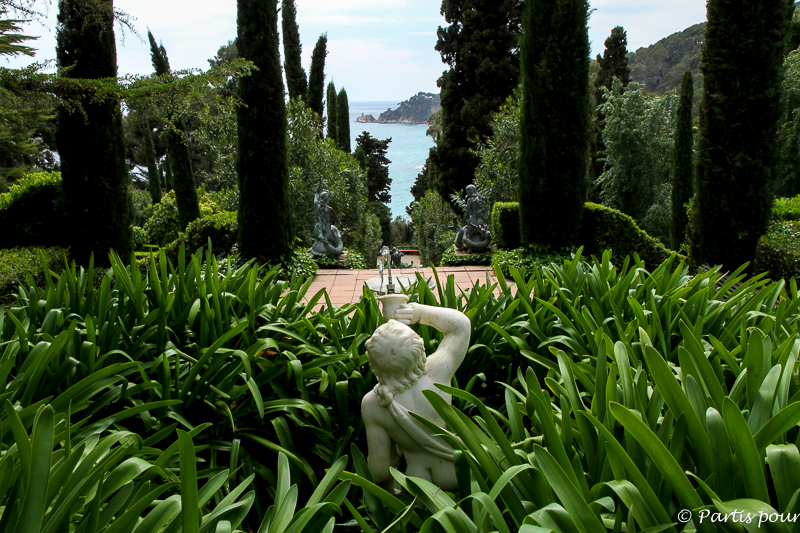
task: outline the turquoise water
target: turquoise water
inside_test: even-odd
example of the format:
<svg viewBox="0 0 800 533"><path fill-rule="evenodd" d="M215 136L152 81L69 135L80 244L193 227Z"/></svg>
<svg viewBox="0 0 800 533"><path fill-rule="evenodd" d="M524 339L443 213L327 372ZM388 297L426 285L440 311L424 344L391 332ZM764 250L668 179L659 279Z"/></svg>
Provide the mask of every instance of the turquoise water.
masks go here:
<svg viewBox="0 0 800 533"><path fill-rule="evenodd" d="M399 216L407 218L406 209L413 199L410 190L423 166L428 155L429 150L433 145L433 140L425 134L428 125L357 123L355 118L363 114L371 114L377 119L382 111L398 108L399 102L391 101L374 101L370 102L349 102L351 143L351 149L356 150L356 139L363 131L367 131L371 136L383 140L391 137L392 141L388 146L387 157L391 162L389 166L389 175L392 180L390 206L393 218Z"/></svg>

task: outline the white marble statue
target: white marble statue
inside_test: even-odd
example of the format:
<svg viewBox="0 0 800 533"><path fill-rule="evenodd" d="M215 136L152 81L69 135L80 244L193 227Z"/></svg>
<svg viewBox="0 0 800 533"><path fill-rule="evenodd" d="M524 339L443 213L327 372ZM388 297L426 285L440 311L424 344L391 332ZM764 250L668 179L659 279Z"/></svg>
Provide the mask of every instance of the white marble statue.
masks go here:
<svg viewBox="0 0 800 533"><path fill-rule="evenodd" d="M471 327L469 319L462 313L452 309L428 306L416 303L388 305L383 301L387 323L380 326L366 343L369 363L380 383L362 399L362 414L367 432L369 468L374 481L392 492L393 480L390 474L392 463L392 440L407 463L406 475L429 480L444 490L456 491L457 483L453 460L453 449L440 437L436 436L425 426L409 415L411 411L444 428L445 424L422 393L425 389L434 391L449 403L452 397L435 387L436 383L450 385L453 375L464 359L469 345ZM418 323L431 326L446 334L435 353L426 357L423 339L407 325ZM392 295L383 298L403 298L407 299L406 295Z"/></svg>

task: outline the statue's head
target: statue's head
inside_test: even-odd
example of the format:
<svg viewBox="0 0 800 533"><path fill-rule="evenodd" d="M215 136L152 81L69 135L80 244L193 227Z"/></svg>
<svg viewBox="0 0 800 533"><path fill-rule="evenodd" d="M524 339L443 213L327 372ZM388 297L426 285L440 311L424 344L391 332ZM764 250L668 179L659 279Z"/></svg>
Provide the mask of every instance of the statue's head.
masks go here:
<svg viewBox="0 0 800 533"><path fill-rule="evenodd" d="M328 198L329 200L331 194L329 191L325 190L320 194L320 201L325 204L327 204Z"/></svg>
<svg viewBox="0 0 800 533"><path fill-rule="evenodd" d="M378 405L387 406L392 402L394 395L402 392L413 386L425 372L425 367L427 359L422 338L408 326L395 320L391 320L380 326L366 343L367 355L370 366L378 379L379 383L374 390L378 396Z"/></svg>
<svg viewBox="0 0 800 533"><path fill-rule="evenodd" d="M466 187L466 192L468 196L473 197L477 195L477 189L475 185L471 184Z"/></svg>

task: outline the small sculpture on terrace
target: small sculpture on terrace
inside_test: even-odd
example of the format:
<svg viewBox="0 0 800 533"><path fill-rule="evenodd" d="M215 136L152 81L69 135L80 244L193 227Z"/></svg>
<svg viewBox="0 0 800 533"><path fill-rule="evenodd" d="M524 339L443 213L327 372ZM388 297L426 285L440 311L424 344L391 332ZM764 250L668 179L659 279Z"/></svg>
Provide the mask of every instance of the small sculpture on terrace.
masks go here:
<svg viewBox="0 0 800 533"><path fill-rule="evenodd" d="M471 253L492 252L491 239L491 231L486 218L485 199L479 194L475 185L470 184L466 188L467 197L466 206L466 214L467 218L465 226L459 228L455 225L458 232L455 241L456 248Z"/></svg>
<svg viewBox="0 0 800 533"><path fill-rule="evenodd" d="M323 190L322 186L324 177L320 176L319 183L314 198L314 205L316 217L316 223L313 231L313 235L316 240L312 246L310 251L315 257L319 257L329 254L340 257L344 248L343 239L346 232L342 232L336 227L342 225L333 208L327 205L331 193L327 190Z"/></svg>

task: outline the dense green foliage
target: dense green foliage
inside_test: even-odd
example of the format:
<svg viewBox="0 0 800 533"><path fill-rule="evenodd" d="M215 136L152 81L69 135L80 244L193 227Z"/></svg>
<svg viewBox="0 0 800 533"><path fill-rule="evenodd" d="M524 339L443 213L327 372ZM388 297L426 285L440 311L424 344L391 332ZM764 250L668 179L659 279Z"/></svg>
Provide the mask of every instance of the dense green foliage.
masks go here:
<svg viewBox="0 0 800 533"><path fill-rule="evenodd" d="M378 202L389 203L391 199L390 190L392 180L389 176L389 172L388 165L392 162L385 156L392 138L381 140L372 137L368 132L364 131L356 140L357 146L363 150L366 158L367 181L368 197L370 202Z"/></svg>
<svg viewBox="0 0 800 533"><path fill-rule="evenodd" d="M295 214L288 207L291 201L286 148L287 117L284 96L283 76L280 63L277 20L277 1L259 2L252 0L239 0L237 15L237 46L240 56L252 61L258 70L238 82L238 94L244 104L237 109L238 147L237 170L240 190L239 229L240 252L244 258L258 257L267 262L275 261L292 250L295 234Z"/></svg>
<svg viewBox="0 0 800 533"><path fill-rule="evenodd" d="M663 95L678 88L681 84L683 73L688 69L693 73L694 91L693 109L695 109L701 97L703 85L703 74L700 68L702 46L705 40L706 22L702 22L679 32L670 35L662 39L646 48L642 47L628 55L628 59L631 71L631 81L638 82L647 92Z"/></svg>
<svg viewBox="0 0 800 533"><path fill-rule="evenodd" d="M765 233L771 214L772 196L771 183L775 176L775 143L780 101L780 72L784 56L784 37L792 11L792 3L785 0L750 0L736 4L735 12L729 0L709 0L702 66L704 82L700 116L691 251L692 259L698 263L723 264L728 270L753 260L758 239Z"/></svg>
<svg viewBox="0 0 800 533"><path fill-rule="evenodd" d="M171 186L175 193L179 217L179 225L181 230L185 228L194 220L200 217L199 201L197 196L191 156L183 118L177 118L175 127L167 132L167 143L169 155L168 164L171 170L170 179ZM155 72L159 76L170 76L171 72L167 54L163 45L158 45L152 33L148 32L151 50L151 59Z"/></svg>
<svg viewBox="0 0 800 533"><path fill-rule="evenodd" d="M0 248L0 302L6 302L10 294L16 293L20 282L23 286L27 283L40 285L44 283L44 272L41 257L52 270L63 264L66 249L58 247L47 248L43 247L21 247L19 248ZM28 275L32 276L30 281Z"/></svg>
<svg viewBox="0 0 800 533"><path fill-rule="evenodd" d="M476 170L474 183L478 188L486 193L485 197L487 209L490 213L496 202L517 201L519 144L520 104L521 93L518 89L506 102L494 116L491 124L492 135L475 147L475 152L480 158L480 163Z"/></svg>
<svg viewBox="0 0 800 533"><path fill-rule="evenodd" d="M98 103L86 97L81 99L83 112L73 111L62 105L58 111L56 138L61 164L62 182L71 229L67 234L73 259L86 266L92 253L97 254L98 262L106 265L108 252L111 248L126 257L132 250L131 214L128 191L130 178L125 161L125 146L119 102L113 97ZM80 0L62 0L59 4L57 39L57 60L60 68L71 68L62 74L67 78L95 79L100 78L117 78L117 68L111 0L103 0L99 3L108 8L98 14Z"/></svg>
<svg viewBox="0 0 800 533"><path fill-rule="evenodd" d="M489 253L482 253L458 254L453 246L445 248L440 263L441 266L449 266L482 265L492 265L493 254Z"/></svg>
<svg viewBox="0 0 800 533"><path fill-rule="evenodd" d="M330 81L327 87L326 98L327 119L326 128L328 138L333 140L334 144L338 146L338 133L337 122L338 112L336 102L337 93L333 81Z"/></svg>
<svg viewBox="0 0 800 533"><path fill-rule="evenodd" d="M785 59L782 85L781 104L781 113L778 129L778 148L776 181L773 185L776 196L793 196L800 193L800 166L797 155L800 150L800 51L793 51Z"/></svg>
<svg viewBox="0 0 800 533"><path fill-rule="evenodd" d="M391 240L391 225L392 221L391 214L391 210L389 206L381 202L368 202L368 210L378 218L381 229L381 244L389 246L393 244Z"/></svg>
<svg viewBox="0 0 800 533"><path fill-rule="evenodd" d="M418 201L414 203L412 210L410 214L414 227L414 245L419 250L421 266L437 265L441 263L442 256L445 250L454 246L456 232L449 227L455 218L455 214L449 203L445 202L436 191L430 190Z"/></svg>
<svg viewBox="0 0 800 533"><path fill-rule="evenodd" d="M521 118L518 198L520 202L521 240L525 244L537 242L554 246L563 246L574 241L586 197L590 114L589 105L589 46L587 29L588 3L584 0L532 0L525 3L521 56L521 67L523 92Z"/></svg>
<svg viewBox="0 0 800 533"><path fill-rule="evenodd" d="M630 83L630 70L627 55L627 34L620 25L612 29L610 36L604 41L605 48L601 57L598 53L596 60L599 69L594 80L594 103L595 113L594 130L591 142L590 155L591 159L590 164L591 179L595 180L601 176L605 167L601 152L605 151L602 135L602 130L604 126L604 116L601 110L597 108L604 102L606 93L599 90L600 86L610 91L612 87L612 81L614 77L618 78L624 88Z"/></svg>
<svg viewBox="0 0 800 533"><path fill-rule="evenodd" d="M313 50L308 82L308 90L307 97L305 101L309 108L321 117L323 116L323 102L325 87L324 82L325 76L324 71L327 52L327 34L323 34L319 38Z"/></svg>
<svg viewBox="0 0 800 533"><path fill-rule="evenodd" d="M491 212L492 241L495 246L502 249L518 248L521 244L520 237L520 229L519 206L519 202L496 202Z"/></svg>
<svg viewBox="0 0 800 533"><path fill-rule="evenodd" d="M792 198L776 198L772 210L772 215L775 220L800 220L800 196L796 196Z"/></svg>
<svg viewBox="0 0 800 533"><path fill-rule="evenodd" d="M754 272L766 272L769 277L775 280L795 278L800 280L800 229L796 220L789 220L781 222L773 222L764 236L760 238L757 245L754 261Z"/></svg>
<svg viewBox="0 0 800 533"><path fill-rule="evenodd" d="M522 0L487 1L483 0L443 0L441 10L448 26L439 28L436 48L449 68L438 81L441 92L441 131L435 147L431 151L428 165L436 168L436 186L443 198L448 199L452 193L462 190L473 181L479 160L470 150L477 141L491 134L490 123L493 115L512 93L519 83L519 37L521 32Z"/></svg>
<svg viewBox="0 0 800 533"><path fill-rule="evenodd" d="M625 91L618 80L613 82L612 91L601 89L606 95L606 102L599 107L606 118L602 132L605 149L606 168L598 181L602 203L629 215L648 233L668 243L670 239L670 175L674 154L675 119L678 97L671 95L661 97L645 93L633 83Z"/></svg>
<svg viewBox="0 0 800 533"><path fill-rule="evenodd" d="M693 80L691 70L685 70L681 86L680 99L675 124L673 158L671 180L671 207L670 242L673 249L678 250L687 238L688 218L686 207L694 193L693 134L692 118L693 102Z"/></svg>
<svg viewBox="0 0 800 533"><path fill-rule="evenodd" d="M282 0L281 5L282 26L283 34L284 65L286 76L289 99L304 98L308 90L308 83L301 59L302 53L302 47L300 42L299 29L296 20L296 6L294 0Z"/></svg>
<svg viewBox="0 0 800 533"><path fill-rule="evenodd" d="M143 114L142 126L146 133L143 136L146 155L148 178L148 188L153 203L159 203L162 195L161 188L161 178L156 161L156 151L150 133L149 119Z"/></svg>
<svg viewBox="0 0 800 533"><path fill-rule="evenodd" d="M20 246L43 245L41 246L62 245L69 240L68 232L71 231L71 223L64 212L63 205L62 179L60 173L37 173L25 175L14 183L9 191L0 195L0 249Z"/></svg>
<svg viewBox="0 0 800 533"><path fill-rule="evenodd" d="M336 144L339 149L346 153L351 153L351 140L350 129L349 106L346 90L343 87L339 92L336 98L336 125L337 129L336 140Z"/></svg>

